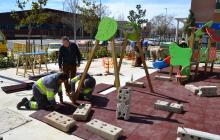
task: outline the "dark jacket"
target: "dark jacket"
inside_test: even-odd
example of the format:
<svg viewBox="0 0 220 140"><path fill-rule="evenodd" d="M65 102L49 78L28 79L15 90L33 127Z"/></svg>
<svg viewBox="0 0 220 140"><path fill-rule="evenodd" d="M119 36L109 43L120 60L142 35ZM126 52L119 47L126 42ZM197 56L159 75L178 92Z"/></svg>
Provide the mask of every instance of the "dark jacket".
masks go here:
<svg viewBox="0 0 220 140"><path fill-rule="evenodd" d="M59 56L58 60L59 64L59 68L63 68L61 67L65 64L70 64L75 65L80 64L81 59L81 55L78 47L75 43L70 43L70 46L67 48L63 46L60 47L59 52Z"/></svg>

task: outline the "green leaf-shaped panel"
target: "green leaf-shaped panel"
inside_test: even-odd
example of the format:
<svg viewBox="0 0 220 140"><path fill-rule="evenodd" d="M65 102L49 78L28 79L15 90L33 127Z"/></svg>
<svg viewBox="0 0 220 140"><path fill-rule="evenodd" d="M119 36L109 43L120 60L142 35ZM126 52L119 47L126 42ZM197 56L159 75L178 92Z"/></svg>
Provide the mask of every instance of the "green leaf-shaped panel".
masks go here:
<svg viewBox="0 0 220 140"><path fill-rule="evenodd" d="M176 43L172 43L169 47L170 57L171 55L171 61L170 61L172 66L183 66L183 67L191 65L190 64L191 59L192 55L192 48L183 48L179 47Z"/></svg>
<svg viewBox="0 0 220 140"><path fill-rule="evenodd" d="M98 28L98 31L95 38L97 38L95 39L101 41L105 41L109 40L116 34L118 26L117 22L113 19L108 17L104 17L101 21Z"/></svg>

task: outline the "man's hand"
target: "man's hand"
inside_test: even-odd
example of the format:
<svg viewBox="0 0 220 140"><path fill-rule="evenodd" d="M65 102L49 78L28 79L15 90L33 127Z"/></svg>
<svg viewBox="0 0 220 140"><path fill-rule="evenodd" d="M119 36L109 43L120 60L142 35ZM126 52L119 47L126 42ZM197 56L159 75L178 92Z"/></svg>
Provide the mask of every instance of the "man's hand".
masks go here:
<svg viewBox="0 0 220 140"><path fill-rule="evenodd" d="M61 68L58 69L60 70L58 71L63 72L63 69Z"/></svg>

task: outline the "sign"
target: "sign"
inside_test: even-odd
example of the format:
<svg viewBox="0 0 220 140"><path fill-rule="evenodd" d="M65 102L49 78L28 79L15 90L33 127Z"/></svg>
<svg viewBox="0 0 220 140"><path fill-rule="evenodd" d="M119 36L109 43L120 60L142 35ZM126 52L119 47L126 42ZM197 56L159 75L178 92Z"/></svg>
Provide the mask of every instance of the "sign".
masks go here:
<svg viewBox="0 0 220 140"><path fill-rule="evenodd" d="M220 23L213 23L212 28L212 29L219 30L220 30ZM196 25L197 28L201 28L204 24L205 26L205 23L197 22Z"/></svg>

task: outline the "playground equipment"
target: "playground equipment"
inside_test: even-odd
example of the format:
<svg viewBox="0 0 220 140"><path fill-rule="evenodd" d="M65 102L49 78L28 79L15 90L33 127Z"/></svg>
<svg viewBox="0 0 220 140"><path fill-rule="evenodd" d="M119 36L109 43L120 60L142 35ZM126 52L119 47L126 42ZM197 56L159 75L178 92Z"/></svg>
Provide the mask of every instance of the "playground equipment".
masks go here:
<svg viewBox="0 0 220 140"><path fill-rule="evenodd" d="M7 42L6 38L2 32L0 30L0 54L7 55Z"/></svg>
<svg viewBox="0 0 220 140"><path fill-rule="evenodd" d="M18 58L17 59L17 64L16 75L18 75L19 71L19 66L21 61L24 70L23 74L24 78L25 76L28 72L28 69L29 67L33 75L35 75L34 70L37 66L36 64L38 64L38 69L39 75L42 68L42 62L44 62L46 70L48 73L47 62L47 54L49 53L43 52L37 52L35 53L17 53Z"/></svg>
<svg viewBox="0 0 220 140"><path fill-rule="evenodd" d="M172 43L169 48L170 56L171 56L170 63L171 67L170 76L172 76L173 68L175 66L180 66L178 71L176 77L178 81L178 82L182 83L184 81L188 80L190 77L190 63L192 55L192 49L190 48L183 48L179 47L176 43Z"/></svg>
<svg viewBox="0 0 220 140"><path fill-rule="evenodd" d="M170 64L170 58L172 57L169 56L164 59L165 60L160 61L156 61L153 63L153 67L157 69L162 69L168 67Z"/></svg>
<svg viewBox="0 0 220 140"><path fill-rule="evenodd" d="M113 64L113 59L108 57L104 58L103 57L102 61L105 71L105 75L111 74L110 73L109 69L114 67Z"/></svg>
<svg viewBox="0 0 220 140"><path fill-rule="evenodd" d="M196 65L195 74L195 76L197 76L199 67L199 63L205 63L205 67L204 71L206 75L207 71L208 63L211 63L211 67L210 72L213 72L214 63L217 59L216 50L217 52L216 43L216 42L220 42L220 38L217 35L213 29L211 29L212 25L213 25L213 21L210 21L203 26L203 27L197 30L195 29L197 28L192 28L192 32L191 36L189 40L189 47L193 49L193 57L192 57L190 69L192 65ZM205 38L203 38L204 36L205 35L207 36L206 41L207 45L205 46L202 44Z"/></svg>
<svg viewBox="0 0 220 140"><path fill-rule="evenodd" d="M98 28L98 31L95 38L96 38L96 42L91 52L90 57L87 63L83 73L80 81L77 88L76 93L73 97L70 97L72 102L75 103L79 96L80 90L86 77L86 73L87 74L89 69L96 50L98 48L100 40L101 41L106 41L110 40L111 41L112 53L113 65L114 69L115 81L115 85L118 90L120 86L120 80L119 75L120 69L126 48L128 41L128 37L131 39L135 39L136 42L137 40L137 45L140 51L141 56L145 71L146 75L149 85L150 91L153 92L153 88L151 82L148 71L148 68L145 62L144 58L143 51L141 48L140 40L139 36L132 36L132 33L127 33L126 35L126 39L124 40L122 50L120 60L118 65L116 57L115 48L114 35L116 34L118 27L118 26L116 21L110 18L106 17L104 17L101 21ZM135 32L134 35L137 35L138 33L139 32Z"/></svg>

